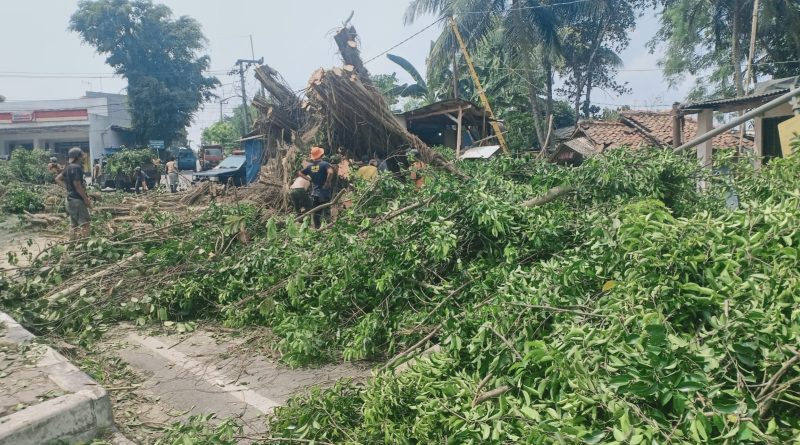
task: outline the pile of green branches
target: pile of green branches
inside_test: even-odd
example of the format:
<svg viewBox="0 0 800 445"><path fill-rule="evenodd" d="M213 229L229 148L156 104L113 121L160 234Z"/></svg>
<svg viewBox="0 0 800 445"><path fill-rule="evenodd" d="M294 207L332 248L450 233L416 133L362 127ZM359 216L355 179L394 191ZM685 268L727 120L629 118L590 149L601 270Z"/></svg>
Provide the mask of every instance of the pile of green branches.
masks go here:
<svg viewBox="0 0 800 445"><path fill-rule="evenodd" d="M776 160L757 175L743 162L722 158L727 168L710 173L697 168L695 161L657 150L617 151L572 168L531 160L502 158L487 162L459 164L467 179L436 171L425 172L426 186L419 191L406 181L386 176L375 184L357 183L348 210L322 231L312 230L307 220L275 216L259 228L257 216L243 217L232 206L189 226L198 233L172 241L133 235L122 243L99 237L85 246L79 260L44 259L36 264L22 284L7 283L0 304L11 304L26 324L89 339L108 322L123 319L188 326L193 320L215 318L230 326L267 325L273 329L283 361L292 365L364 359L387 363L368 384L342 384L301 397L280 408L271 422L272 444L283 438L330 443L684 443L785 442L798 434L798 314L800 197L797 190L800 159ZM47 298L96 264L109 265L141 250L146 258L125 266L125 272L82 287L78 295L60 295L55 305ZM131 293L117 282L168 267L169 280L148 280ZM251 243L240 242L237 233L244 227L255 235ZM725 208L735 193L740 208ZM411 358L403 372L394 369Z"/></svg>
<svg viewBox="0 0 800 445"><path fill-rule="evenodd" d="M131 148L124 149L110 155L106 159L105 171L114 175L121 173L131 175L136 167L140 167L144 168L153 164L153 159L157 158L156 154L150 148Z"/></svg>

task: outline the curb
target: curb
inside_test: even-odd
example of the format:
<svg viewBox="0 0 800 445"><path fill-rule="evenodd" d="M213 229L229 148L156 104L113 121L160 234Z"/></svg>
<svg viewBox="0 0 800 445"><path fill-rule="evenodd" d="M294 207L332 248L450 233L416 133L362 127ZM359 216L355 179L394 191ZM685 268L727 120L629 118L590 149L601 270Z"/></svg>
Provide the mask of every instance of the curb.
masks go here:
<svg viewBox="0 0 800 445"><path fill-rule="evenodd" d="M68 394L34 405L0 419L0 445L38 445L56 442L71 444L89 441L105 432L113 430L114 426L110 400L105 390L56 351L49 347L34 367L45 373L51 381ZM21 345L35 341L35 337L5 313L0 312L0 323L4 324L7 330L0 335L0 340L10 343Z"/></svg>

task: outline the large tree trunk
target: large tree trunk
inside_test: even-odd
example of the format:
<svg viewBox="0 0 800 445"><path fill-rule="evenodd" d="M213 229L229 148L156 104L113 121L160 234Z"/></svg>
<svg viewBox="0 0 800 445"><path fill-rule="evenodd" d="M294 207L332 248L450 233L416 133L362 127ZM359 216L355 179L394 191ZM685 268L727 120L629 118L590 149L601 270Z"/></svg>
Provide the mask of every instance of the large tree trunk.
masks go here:
<svg viewBox="0 0 800 445"><path fill-rule="evenodd" d="M530 54L528 53L524 58L524 63L525 75L527 80L529 92L529 98L533 120L534 129L536 133L537 139L539 146L542 150L546 149L545 145L546 131L542 125L542 111L539 103L538 94L538 90L535 85L535 80L530 62Z"/></svg>
<svg viewBox="0 0 800 445"><path fill-rule="evenodd" d="M585 98L584 105L584 118L590 118L591 96L592 91L593 75L592 77L593 72L590 70L587 74L587 82Z"/></svg>
<svg viewBox="0 0 800 445"><path fill-rule="evenodd" d="M543 62L546 79L546 94L545 113L546 121L548 126L547 130L548 134L552 130L550 126L553 121L551 118L553 115L553 68L548 55L544 54L543 57ZM547 141L548 149L553 145L553 137Z"/></svg>
<svg viewBox="0 0 800 445"><path fill-rule="evenodd" d="M576 119L580 119L581 114L580 111L580 105L582 97L583 91L583 77L579 67L578 66L577 62L574 68L576 89L574 99L574 110Z"/></svg>
<svg viewBox="0 0 800 445"><path fill-rule="evenodd" d="M741 27L741 0L734 0L733 4L732 33L732 55L734 71L734 82L736 90L736 96L739 97L743 95L743 88L741 68L741 55L740 40L739 36Z"/></svg>

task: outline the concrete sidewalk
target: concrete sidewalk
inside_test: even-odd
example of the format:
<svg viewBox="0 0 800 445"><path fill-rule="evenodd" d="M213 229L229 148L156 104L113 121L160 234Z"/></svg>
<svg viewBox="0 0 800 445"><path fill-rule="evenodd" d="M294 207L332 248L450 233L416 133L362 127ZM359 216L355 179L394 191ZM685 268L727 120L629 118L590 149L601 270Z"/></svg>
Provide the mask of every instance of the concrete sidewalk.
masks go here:
<svg viewBox="0 0 800 445"><path fill-rule="evenodd" d="M87 442L114 429L111 405L107 392L93 380L70 363L66 358L46 345L36 344L34 336L5 313L0 313L0 402L0 445L41 445L55 442L69 444Z"/></svg>

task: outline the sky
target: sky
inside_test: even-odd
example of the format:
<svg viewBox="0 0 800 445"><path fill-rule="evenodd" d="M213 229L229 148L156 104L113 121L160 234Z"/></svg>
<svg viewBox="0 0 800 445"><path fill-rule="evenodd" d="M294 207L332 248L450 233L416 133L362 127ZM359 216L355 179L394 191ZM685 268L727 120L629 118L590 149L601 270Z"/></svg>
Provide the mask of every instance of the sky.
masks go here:
<svg viewBox="0 0 800 445"><path fill-rule="evenodd" d="M408 0L294 0L290 1L204 0L162 0L176 16L187 15L199 21L208 40L208 53L211 58L211 73L217 76L223 85L217 92L220 99L231 99L204 104L188 134L192 146L199 145L201 130L219 120L220 110L227 115L242 101L238 98L239 78L228 74L237 59L264 58L265 62L279 71L294 89L303 88L312 72L317 68L341 65L332 36L337 27L354 11L352 22L359 34L363 59L367 60L396 45L434 22L434 17L421 17L412 25L404 25L403 16ZM5 41L0 47L0 93L10 101L79 98L89 91L123 93L127 82L113 74L100 55L67 28L70 15L76 10L78 0L0 0ZM617 80L627 83L633 92L621 97L595 92L592 99L600 106L628 105L636 109L663 109L673 102L682 100L689 88L689 81L671 89L657 68L659 54L650 54L645 45L657 29L658 23L654 13L648 13L639 20L631 36L631 45L620 56L625 63ZM422 71L431 42L442 30L440 23L390 51L408 59ZM397 72L401 82L412 81L400 68L381 55L366 66L374 74ZM258 86L251 69L247 74L245 89L250 99Z"/></svg>

